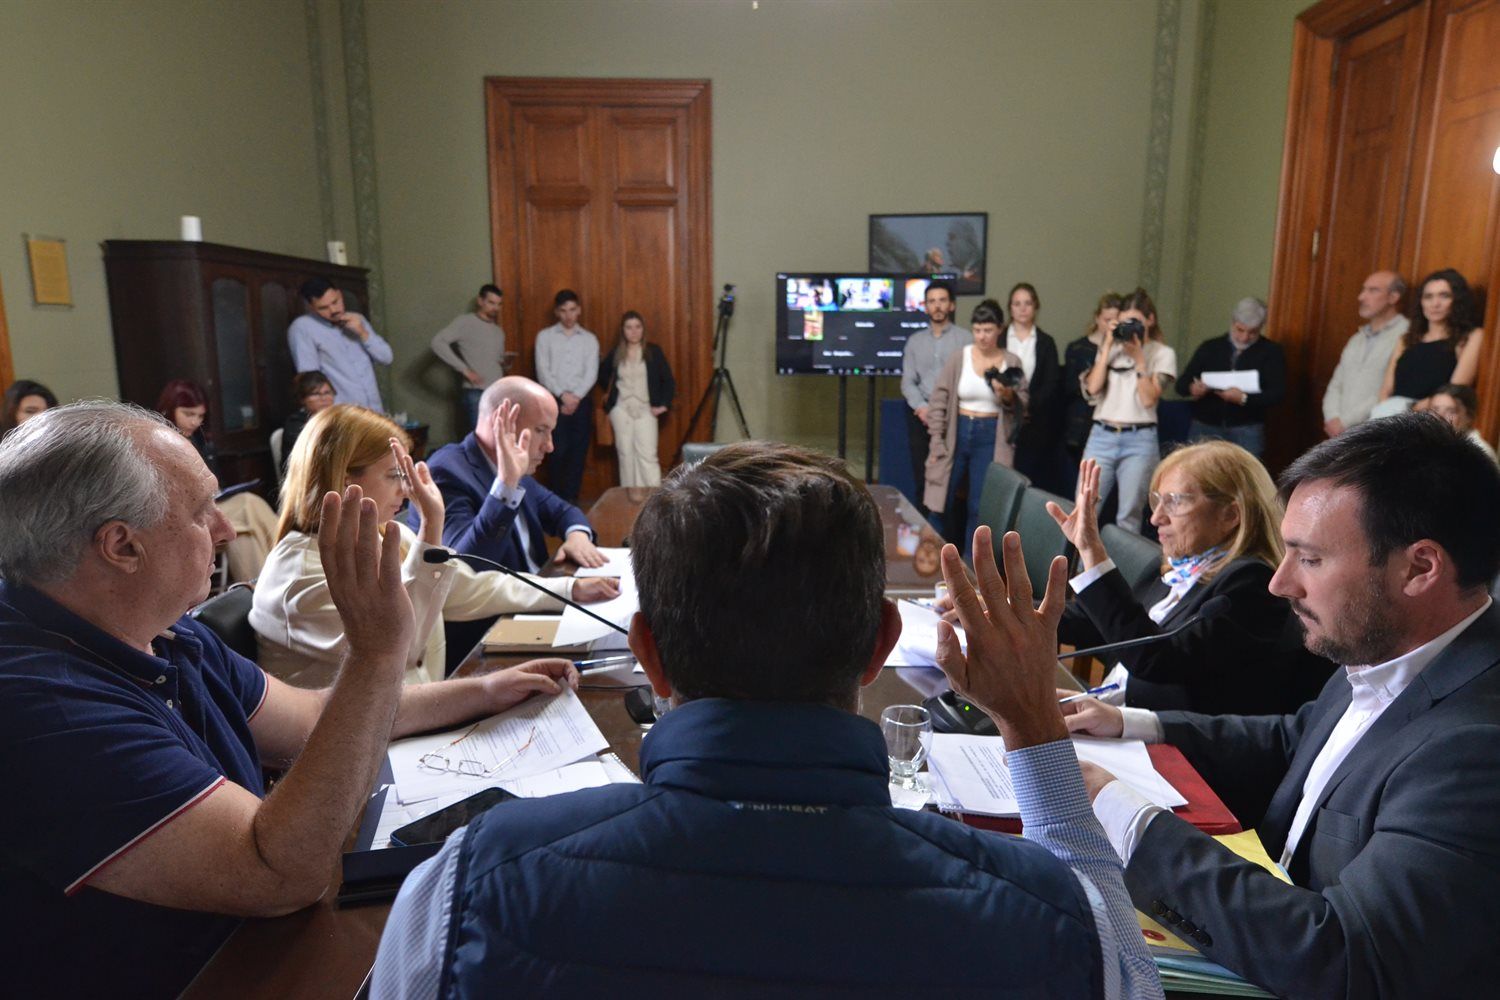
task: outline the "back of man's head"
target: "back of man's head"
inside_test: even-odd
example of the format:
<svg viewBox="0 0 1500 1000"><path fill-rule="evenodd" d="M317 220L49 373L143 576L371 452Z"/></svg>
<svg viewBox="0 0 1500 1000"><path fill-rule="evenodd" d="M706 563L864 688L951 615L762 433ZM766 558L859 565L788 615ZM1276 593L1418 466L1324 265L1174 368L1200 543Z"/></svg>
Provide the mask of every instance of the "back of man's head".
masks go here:
<svg viewBox="0 0 1500 1000"><path fill-rule="evenodd" d="M305 303L312 303L323 296L334 287L330 282L321 277L314 277L305 281L299 288L299 295Z"/></svg>
<svg viewBox="0 0 1500 1000"><path fill-rule="evenodd" d="M0 440L0 577L15 583L46 585L70 578L95 533L104 523L120 520L142 529L156 525L167 512L168 492L161 471L144 444L153 430L172 426L158 414L131 405L95 400L54 408L36 416Z"/></svg>
<svg viewBox="0 0 1500 1000"><path fill-rule="evenodd" d="M694 467L678 469L648 501L631 531L632 558L643 615L653 634L667 678L679 700L710 697L849 705L873 650L881 618L884 577L883 531L877 507L867 489L850 475L841 460L793 446L748 441L725 448Z"/></svg>
<svg viewBox="0 0 1500 1000"><path fill-rule="evenodd" d="M1310 449L1283 472L1278 485L1284 503L1299 485L1323 481L1354 490L1361 500L1361 523L1374 565L1383 562L1392 552L1426 538L1439 543L1454 563L1458 588L1488 587L1500 570L1500 469L1482 450L1435 415L1408 413L1360 424Z"/></svg>

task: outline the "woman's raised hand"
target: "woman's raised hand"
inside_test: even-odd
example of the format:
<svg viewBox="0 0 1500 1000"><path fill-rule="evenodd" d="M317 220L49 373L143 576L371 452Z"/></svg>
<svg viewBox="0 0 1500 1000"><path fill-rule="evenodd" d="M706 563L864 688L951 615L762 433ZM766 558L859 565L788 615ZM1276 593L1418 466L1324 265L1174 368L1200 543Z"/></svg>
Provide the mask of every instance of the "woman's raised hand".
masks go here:
<svg viewBox="0 0 1500 1000"><path fill-rule="evenodd" d="M1049 501L1045 507L1066 538L1079 552L1086 570L1108 558L1103 546L1098 527L1097 510L1099 499L1100 468L1094 459L1085 458L1080 467L1074 510L1065 513L1057 503Z"/></svg>

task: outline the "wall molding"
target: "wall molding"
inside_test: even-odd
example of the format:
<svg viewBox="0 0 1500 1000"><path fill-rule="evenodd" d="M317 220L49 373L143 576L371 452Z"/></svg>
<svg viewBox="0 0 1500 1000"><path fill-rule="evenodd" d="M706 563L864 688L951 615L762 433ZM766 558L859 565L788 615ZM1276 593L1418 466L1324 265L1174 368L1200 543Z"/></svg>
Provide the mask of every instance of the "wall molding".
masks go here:
<svg viewBox="0 0 1500 1000"><path fill-rule="evenodd" d="M1147 145L1146 178L1140 247L1139 283L1149 290L1158 290L1164 244L1165 209L1168 182L1178 41L1181 21L1181 0L1158 0L1154 56L1154 72L1150 109L1150 123Z"/></svg>
<svg viewBox="0 0 1500 1000"><path fill-rule="evenodd" d="M344 66L347 88L347 100L356 231L359 243L359 265L368 268L369 315L378 328L385 326L382 264L377 185L364 0L341 0L340 7Z"/></svg>
<svg viewBox="0 0 1500 1000"><path fill-rule="evenodd" d="M315 150L323 238L325 242L337 239L334 201L329 111L322 54L323 40L317 0L304 0L304 12L308 49Z"/></svg>
<svg viewBox="0 0 1500 1000"><path fill-rule="evenodd" d="M1188 169L1184 244L1181 253L1181 284L1176 325L1186 332L1192 329L1192 312L1199 226L1212 79L1212 45L1219 0L1203 0L1201 11L1196 52L1196 69L1192 95L1193 102L1188 154Z"/></svg>

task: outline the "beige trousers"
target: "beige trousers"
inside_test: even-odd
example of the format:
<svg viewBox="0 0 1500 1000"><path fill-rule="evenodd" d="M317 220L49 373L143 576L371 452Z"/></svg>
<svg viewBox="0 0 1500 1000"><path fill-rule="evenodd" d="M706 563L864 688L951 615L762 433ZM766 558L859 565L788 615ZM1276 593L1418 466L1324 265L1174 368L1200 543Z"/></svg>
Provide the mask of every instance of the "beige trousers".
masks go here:
<svg viewBox="0 0 1500 1000"><path fill-rule="evenodd" d="M621 401L609 414L615 438L620 468L621 485L628 487L653 487L661 485L661 472L658 454L658 418L652 415L649 408L635 400Z"/></svg>
<svg viewBox="0 0 1500 1000"><path fill-rule="evenodd" d="M219 504L220 509L236 532L236 538L228 544L227 551L230 578L232 582L248 582L259 576L266 559L276 540L277 514L264 499L254 493L240 493Z"/></svg>

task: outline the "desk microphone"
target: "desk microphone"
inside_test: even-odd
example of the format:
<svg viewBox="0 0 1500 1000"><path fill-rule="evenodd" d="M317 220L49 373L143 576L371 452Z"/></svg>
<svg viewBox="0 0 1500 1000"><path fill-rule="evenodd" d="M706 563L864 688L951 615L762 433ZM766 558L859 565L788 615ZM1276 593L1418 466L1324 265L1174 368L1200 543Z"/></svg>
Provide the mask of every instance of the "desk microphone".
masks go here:
<svg viewBox="0 0 1500 1000"><path fill-rule="evenodd" d="M624 635L628 635L628 630L567 597L555 593L525 574L508 567L497 561L473 554L460 554L444 548L430 548L423 552L423 562L430 564L442 564L457 558L477 560L493 567L497 570L516 579L554 599L583 613L593 619Z"/></svg>
<svg viewBox="0 0 1500 1000"><path fill-rule="evenodd" d="M934 730L939 732L978 735L998 735L998 729L988 715L950 690L939 695L926 699L923 704L929 710ZM1086 656L1106 655L1167 640L1200 623L1222 617L1230 608L1230 599L1224 595L1218 595L1205 601L1197 613L1173 629L1153 635L1057 654L1057 660Z"/></svg>
<svg viewBox="0 0 1500 1000"><path fill-rule="evenodd" d="M1205 601L1197 613L1173 629L1153 635L1066 652L1058 654L1058 660L1087 656L1096 656L1100 654L1110 654L1168 639L1200 623L1221 617L1228 611L1231 603L1229 597L1224 595L1218 595Z"/></svg>

